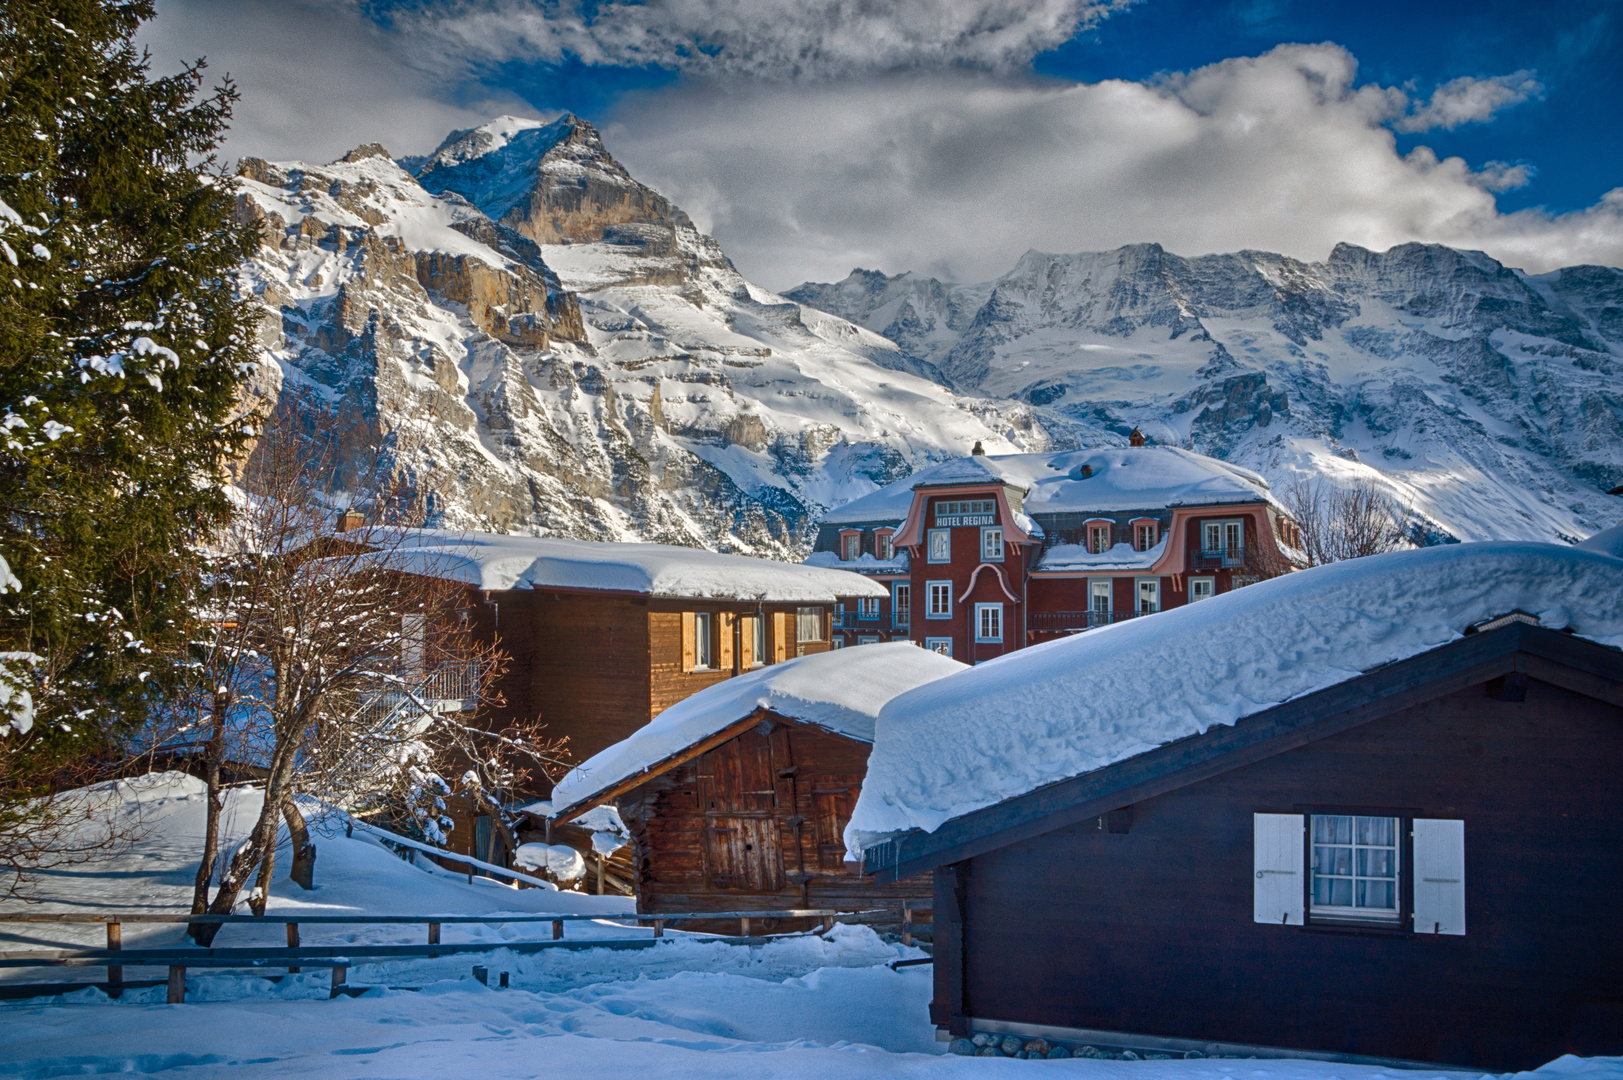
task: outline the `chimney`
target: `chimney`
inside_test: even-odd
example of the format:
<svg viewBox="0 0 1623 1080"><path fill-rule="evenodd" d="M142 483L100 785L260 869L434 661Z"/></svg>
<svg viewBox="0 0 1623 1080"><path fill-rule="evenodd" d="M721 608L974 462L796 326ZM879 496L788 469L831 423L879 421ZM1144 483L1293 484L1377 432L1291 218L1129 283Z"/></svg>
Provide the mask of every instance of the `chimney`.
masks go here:
<svg viewBox="0 0 1623 1080"><path fill-rule="evenodd" d="M1146 442L1145 437L1136 426L1129 435L1129 444L1133 447L1143 447Z"/></svg>
<svg viewBox="0 0 1623 1080"><path fill-rule="evenodd" d="M1091 464L1084 464L1080 468L1079 473L1080 479L1086 479L1091 477L1094 471Z"/></svg>
<svg viewBox="0 0 1623 1080"><path fill-rule="evenodd" d="M985 452L981 441L977 440L975 443L971 452L972 456L985 456Z"/></svg>
<svg viewBox="0 0 1623 1080"><path fill-rule="evenodd" d="M336 531L340 533L348 532L361 527L364 522L361 513L352 507L341 512L336 518Z"/></svg>

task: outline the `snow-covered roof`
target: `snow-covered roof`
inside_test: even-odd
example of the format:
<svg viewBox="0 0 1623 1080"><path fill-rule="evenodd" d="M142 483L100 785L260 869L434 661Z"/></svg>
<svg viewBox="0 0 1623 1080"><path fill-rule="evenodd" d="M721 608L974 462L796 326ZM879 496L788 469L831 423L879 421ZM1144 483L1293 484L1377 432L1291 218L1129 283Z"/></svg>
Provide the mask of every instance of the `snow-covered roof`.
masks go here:
<svg viewBox="0 0 1623 1080"><path fill-rule="evenodd" d="M941 463L838 507L823 517L825 523L901 521L909 512L915 488L943 485L1000 482L1025 490L1025 514L1151 510L1179 506L1274 502L1265 479L1248 469L1176 447L1149 446L1081 450L1058 453L972 456ZM1090 476L1082 478L1083 465L1091 469Z"/></svg>
<svg viewBox="0 0 1623 1080"><path fill-rule="evenodd" d="M884 586L850 572L662 544L605 542L435 530L412 530L384 556L392 568L463 582L487 590L530 589L580 589L638 593L657 597L748 600L781 603L829 603L840 597L882 597L889 594Z"/></svg>
<svg viewBox="0 0 1623 1080"><path fill-rule="evenodd" d="M1616 525L1596 533L1576 546L1580 549L1623 558L1623 521Z"/></svg>
<svg viewBox="0 0 1623 1080"><path fill-rule="evenodd" d="M1056 544L1044 551L1036 569L1044 571L1111 571L1147 569L1152 568L1165 552L1168 539L1164 536L1155 546L1142 551L1125 542L1116 544L1103 552L1095 553L1081 544Z"/></svg>
<svg viewBox="0 0 1623 1080"><path fill-rule="evenodd" d="M764 707L783 717L817 725L864 742L872 742L876 715L885 704L899 694L964 669L965 665L908 642L891 642L813 654L761 668L708 687L673 706L627 738L603 750L573 770L555 787L551 803L566 812L625 780L644 773Z"/></svg>
<svg viewBox="0 0 1623 1080"><path fill-rule="evenodd" d="M1192 736L1454 641L1482 620L1519 610L1535 615L1546 628L1565 629L1613 648L1623 647L1623 560L1570 547L1524 542L1496 542L1445 546L1363 558L1284 575L1194 604L1024 649L897 697L880 714L866 781L845 836L848 849L864 849L891 835L916 828L932 832L952 818Z"/></svg>
<svg viewBox="0 0 1623 1080"><path fill-rule="evenodd" d="M909 568L909 556L905 550L898 550L890 560L880 560L866 552L856 560L842 560L838 552L830 551L813 552L805 559L803 565L818 567L835 568L867 574L887 574L906 573Z"/></svg>

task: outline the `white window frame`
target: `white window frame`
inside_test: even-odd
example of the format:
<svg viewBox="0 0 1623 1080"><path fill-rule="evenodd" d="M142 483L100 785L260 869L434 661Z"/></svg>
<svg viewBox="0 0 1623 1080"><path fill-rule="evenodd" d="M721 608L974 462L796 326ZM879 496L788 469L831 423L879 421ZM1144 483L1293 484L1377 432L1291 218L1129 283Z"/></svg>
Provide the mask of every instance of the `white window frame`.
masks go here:
<svg viewBox="0 0 1623 1080"><path fill-rule="evenodd" d="M1203 557L1220 556L1222 565L1226 567L1243 565L1245 558L1245 518L1240 518L1204 520L1201 524L1201 553ZM1237 532L1238 543L1233 545L1229 542ZM1214 536L1216 541L1215 547L1213 543Z"/></svg>
<svg viewBox="0 0 1623 1080"><path fill-rule="evenodd" d="M796 608L796 638L797 644L802 644L827 640L823 633L823 609L815 606L801 606ZM815 636L805 636L805 631L815 622Z"/></svg>
<svg viewBox="0 0 1623 1080"><path fill-rule="evenodd" d="M1113 538L1114 526L1100 521L1085 525L1085 545L1088 552L1094 554L1102 554L1110 550L1113 545ZM1095 532L1103 532L1103 543L1095 544Z"/></svg>
<svg viewBox="0 0 1623 1080"><path fill-rule="evenodd" d="M710 612L695 612L694 617L694 654L695 670L713 670L715 666L715 645L713 636L714 614Z"/></svg>
<svg viewBox="0 0 1623 1080"><path fill-rule="evenodd" d="M1309 847L1308 878L1309 915L1317 920L1368 923L1378 925L1399 925L1402 915L1402 865L1404 822L1401 816L1381 814L1315 813L1306 815ZM1357 905L1357 890L1360 882L1391 882L1393 905L1389 908ZM1392 845L1359 844L1358 821L1377 819L1391 822ZM1318 838L1317 821L1333 819L1351 818L1351 843L1321 842ZM1321 878L1349 882L1352 904L1321 904L1318 900L1318 883ZM1359 852L1381 852L1390 852L1391 875L1360 873ZM1347 849L1349 854L1348 874L1328 874L1320 872L1321 851Z"/></svg>
<svg viewBox="0 0 1623 1080"><path fill-rule="evenodd" d="M876 597L858 598L858 610L857 615L858 621L877 621L880 616L880 599Z"/></svg>
<svg viewBox="0 0 1623 1080"><path fill-rule="evenodd" d="M927 534L927 562L932 563L949 563L951 559L951 528L931 528Z"/></svg>
<svg viewBox="0 0 1623 1080"><path fill-rule="evenodd" d="M1003 603L976 603L975 608L975 641L983 643L1001 643L1003 639Z"/></svg>
<svg viewBox="0 0 1623 1080"><path fill-rule="evenodd" d="M1190 577L1189 582L1189 602L1193 603L1205 599L1209 599L1215 596L1216 577L1206 577ZM1200 590L1199 586L1206 586L1204 594Z"/></svg>
<svg viewBox="0 0 1623 1080"><path fill-rule="evenodd" d="M864 645L881 643L882 638L878 635L858 635L856 639L856 645L860 646Z"/></svg>
<svg viewBox="0 0 1623 1080"><path fill-rule="evenodd" d="M925 617L930 620L943 620L952 618L952 601L953 583L949 580L926 581L926 597L927 603ZM934 610L938 588L945 597L945 612L938 614Z"/></svg>
<svg viewBox="0 0 1623 1080"><path fill-rule="evenodd" d="M753 637L752 660L752 666L764 666L769 662L766 653L766 634L765 630L766 620L764 613L759 613L751 617L753 622L752 633Z"/></svg>
<svg viewBox="0 0 1623 1080"><path fill-rule="evenodd" d="M1003 531L1000 526L981 527L981 561L986 562L992 562L1003 561L1004 557Z"/></svg>
<svg viewBox="0 0 1623 1080"><path fill-rule="evenodd" d="M840 537L840 561L858 561L862 553L862 533L858 532L843 532Z"/></svg>
<svg viewBox="0 0 1623 1080"><path fill-rule="evenodd" d="M1135 548L1142 552L1151 550L1159 541L1159 522L1144 522L1140 521L1133 524L1133 538ZM1148 530L1147 537L1141 536L1143 530Z"/></svg>
<svg viewBox="0 0 1623 1080"><path fill-rule="evenodd" d="M948 637L926 637L923 642L926 649L940 653L945 656L952 657L952 639Z"/></svg>
<svg viewBox="0 0 1623 1080"><path fill-rule="evenodd" d="M895 557L892 532L886 530L876 532L875 541L875 550L876 558L880 561L889 561Z"/></svg>
<svg viewBox="0 0 1623 1080"><path fill-rule="evenodd" d="M1160 577L1142 577L1135 579L1134 592L1134 615L1142 615L1156 613L1163 609ZM1145 586L1153 587L1154 606L1151 611L1144 611Z"/></svg>
<svg viewBox="0 0 1623 1080"><path fill-rule="evenodd" d="M1088 590L1088 621L1090 626L1109 624L1113 606L1113 579L1108 578L1100 579L1089 579ZM1103 606L1098 605L1102 598Z"/></svg>
<svg viewBox="0 0 1623 1080"><path fill-rule="evenodd" d="M910 625L911 615L911 582L895 582L892 587L892 628L904 628ZM898 617L902 611L906 611L908 616L907 621L898 621Z"/></svg>
<svg viewBox="0 0 1623 1080"><path fill-rule="evenodd" d="M843 637L835 635L830 643L830 647L831 651L841 649L845 647L845 642Z"/></svg>

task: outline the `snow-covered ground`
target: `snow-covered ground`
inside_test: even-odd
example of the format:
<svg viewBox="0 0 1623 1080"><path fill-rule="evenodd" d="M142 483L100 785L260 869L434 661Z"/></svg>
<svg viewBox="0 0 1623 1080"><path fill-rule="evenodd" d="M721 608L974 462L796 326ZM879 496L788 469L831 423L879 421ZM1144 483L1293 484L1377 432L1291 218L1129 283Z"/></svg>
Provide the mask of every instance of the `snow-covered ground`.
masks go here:
<svg viewBox="0 0 1623 1080"><path fill-rule="evenodd" d="M328 1000L325 970L281 981L193 972L186 1005L165 1005L161 988L129 990L115 1003L96 990L0 1004L0 1077L27 1079L114 1073L198 1077L508 1077L811 1078L854 1080L1014 1075L1023 1068L1100 1080L1368 1080L1446 1075L1296 1061L1216 1060L1026 1062L946 1055L926 1017L932 977L928 966L891 971L886 962L920 953L885 942L865 928L840 927L827 937L805 936L745 947L679 935L668 944L645 950L554 950L534 956L505 951L352 967L349 982L373 987L359 997ZM314 892L278 882L271 911L407 913L623 912L625 900L505 887L414 867L363 836L321 836ZM174 911L187 895L203 816L197 781L166 773L129 783L118 791L130 816L141 819L142 838L112 859L41 877L36 888L44 910ZM304 942L418 940L422 927L365 928L305 926ZM1563 1059L1534 1074L1544 1080L1623 1080L1623 1061ZM11 926L6 948L100 940L100 928ZM177 940L178 927L129 926L127 949ZM217 944L276 943L281 927L260 931L232 925ZM567 923L570 938L648 934L603 922ZM521 927L445 927L446 941L519 935ZM239 834L257 810L257 793L241 791L231 803L230 826ZM489 989L470 977L475 962L492 972ZM36 971L10 974L12 980L51 977ZM511 989L495 988L501 971L511 973Z"/></svg>

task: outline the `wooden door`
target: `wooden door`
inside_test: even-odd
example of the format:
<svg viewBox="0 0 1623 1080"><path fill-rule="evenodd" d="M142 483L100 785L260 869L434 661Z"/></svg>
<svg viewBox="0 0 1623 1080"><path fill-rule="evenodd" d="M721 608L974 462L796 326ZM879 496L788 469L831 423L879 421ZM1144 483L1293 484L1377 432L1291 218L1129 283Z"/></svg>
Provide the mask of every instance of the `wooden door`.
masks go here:
<svg viewBox="0 0 1623 1080"><path fill-rule="evenodd" d="M704 853L706 878L712 888L751 891L777 891L784 887L784 866L778 819L777 777L772 742L767 734L753 728L702 756L698 768L698 793L704 817Z"/></svg>
<svg viewBox="0 0 1623 1080"><path fill-rule="evenodd" d="M843 840L843 832L853 810L857 789L849 786L827 786L814 783L811 795L816 832L819 870L837 872L843 870L846 849Z"/></svg>

